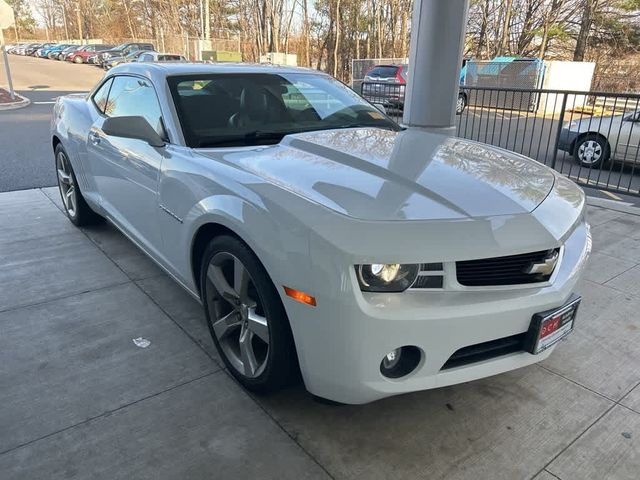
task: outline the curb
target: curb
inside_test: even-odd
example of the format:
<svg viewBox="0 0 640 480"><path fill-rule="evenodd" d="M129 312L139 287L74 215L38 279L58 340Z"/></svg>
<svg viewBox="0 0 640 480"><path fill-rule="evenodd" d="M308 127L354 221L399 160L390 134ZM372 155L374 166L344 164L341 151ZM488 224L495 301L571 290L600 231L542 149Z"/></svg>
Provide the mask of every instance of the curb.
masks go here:
<svg viewBox="0 0 640 480"><path fill-rule="evenodd" d="M16 92L15 95L19 100L15 102L9 103L0 104L0 112L14 110L26 107L32 102L29 99L21 95Z"/></svg>
<svg viewBox="0 0 640 480"><path fill-rule="evenodd" d="M619 212L624 213L640 216L640 208L632 206L629 203L613 200L587 196L587 204Z"/></svg>

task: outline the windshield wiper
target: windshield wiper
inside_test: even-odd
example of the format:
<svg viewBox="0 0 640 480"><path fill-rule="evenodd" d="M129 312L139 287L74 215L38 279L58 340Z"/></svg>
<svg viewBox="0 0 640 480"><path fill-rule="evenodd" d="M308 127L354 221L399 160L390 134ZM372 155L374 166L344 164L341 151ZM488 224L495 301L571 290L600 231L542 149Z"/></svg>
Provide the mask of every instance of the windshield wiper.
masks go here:
<svg viewBox="0 0 640 480"><path fill-rule="evenodd" d="M293 132L285 131L277 131L255 130L239 135L226 137L215 139L204 139L199 142L198 147L203 148L217 146L234 146L255 145L254 141L263 140L277 140L278 142L285 136Z"/></svg>

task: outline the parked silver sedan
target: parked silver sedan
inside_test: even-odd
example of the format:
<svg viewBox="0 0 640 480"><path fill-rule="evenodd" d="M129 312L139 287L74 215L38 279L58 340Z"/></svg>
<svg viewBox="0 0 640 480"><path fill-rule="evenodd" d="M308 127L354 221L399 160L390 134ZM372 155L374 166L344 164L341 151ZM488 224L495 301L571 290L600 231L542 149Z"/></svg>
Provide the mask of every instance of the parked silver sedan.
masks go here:
<svg viewBox="0 0 640 480"><path fill-rule="evenodd" d="M176 54L167 53L151 51L145 51L137 57L135 61L140 62L157 62L161 63L166 62L173 62L184 63L188 61L184 56Z"/></svg>
<svg viewBox="0 0 640 480"><path fill-rule="evenodd" d="M601 168L609 159L632 164L640 162L639 150L640 144L640 110L623 115L611 116L589 117L567 123L563 127L560 135L558 148L571 154L581 166L589 168Z"/></svg>

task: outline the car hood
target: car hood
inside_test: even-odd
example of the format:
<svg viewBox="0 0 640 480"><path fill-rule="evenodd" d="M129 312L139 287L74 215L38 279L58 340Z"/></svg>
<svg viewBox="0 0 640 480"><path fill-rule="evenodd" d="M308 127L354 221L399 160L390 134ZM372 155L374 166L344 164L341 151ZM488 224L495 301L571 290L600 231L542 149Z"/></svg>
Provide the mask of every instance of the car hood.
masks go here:
<svg viewBox="0 0 640 480"><path fill-rule="evenodd" d="M279 145L233 150L197 150L203 155L233 164L260 177L266 181L349 217L365 220L416 220L453 219L523 214L533 211L547 196L553 187L555 176L549 169L526 157L484 144L414 129L397 132L371 128L358 128L305 133L286 136Z"/></svg>

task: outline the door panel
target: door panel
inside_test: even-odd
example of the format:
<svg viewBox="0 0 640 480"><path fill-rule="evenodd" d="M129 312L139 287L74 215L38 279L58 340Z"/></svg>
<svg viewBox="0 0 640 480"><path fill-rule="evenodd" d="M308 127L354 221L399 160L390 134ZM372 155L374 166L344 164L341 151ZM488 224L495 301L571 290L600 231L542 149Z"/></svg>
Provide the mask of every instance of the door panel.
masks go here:
<svg viewBox="0 0 640 480"><path fill-rule="evenodd" d="M622 160L630 164L640 161L638 157L640 142L640 122L629 120L623 120L619 132L615 158Z"/></svg>
<svg viewBox="0 0 640 480"><path fill-rule="evenodd" d="M94 177L101 196L103 207L113 221L117 224L151 253L156 253L161 250L162 239L158 223L158 203L157 194L159 175L165 153L163 148L156 148L141 140L106 135L101 128L106 117L128 116L132 115L143 116L156 129L162 128L160 109L155 92L149 80L132 76L115 76L104 110L104 115L96 119L88 136L87 143Z"/></svg>

